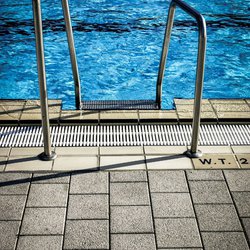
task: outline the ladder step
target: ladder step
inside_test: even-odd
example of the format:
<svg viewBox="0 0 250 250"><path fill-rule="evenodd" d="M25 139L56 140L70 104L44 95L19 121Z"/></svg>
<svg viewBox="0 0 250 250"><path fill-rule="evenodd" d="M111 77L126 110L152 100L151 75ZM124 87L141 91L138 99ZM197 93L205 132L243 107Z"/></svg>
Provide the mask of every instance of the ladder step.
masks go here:
<svg viewBox="0 0 250 250"><path fill-rule="evenodd" d="M159 109L158 103L157 103L153 100L102 100L98 101L83 101L81 107L82 110L132 110L136 109L145 110L155 110Z"/></svg>

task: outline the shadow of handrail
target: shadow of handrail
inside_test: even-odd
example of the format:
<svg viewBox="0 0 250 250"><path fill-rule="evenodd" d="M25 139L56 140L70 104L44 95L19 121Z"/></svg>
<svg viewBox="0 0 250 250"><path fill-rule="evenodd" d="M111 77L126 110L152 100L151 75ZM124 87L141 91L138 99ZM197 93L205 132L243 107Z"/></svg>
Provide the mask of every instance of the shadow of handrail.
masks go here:
<svg viewBox="0 0 250 250"><path fill-rule="evenodd" d="M64 177L72 175L85 174L95 172L99 172L99 170L95 167L86 169L78 170L73 170L57 173L59 172L55 173L48 174L48 170L45 175L43 175L35 177L31 177L23 178L15 180L11 180L0 182L0 187L26 183L31 181L33 182L47 180ZM145 164L145 160L143 159L144 160L139 160L121 163L107 165L101 167L101 170L111 170L111 169L124 167L136 165L141 164ZM179 159L182 158L188 158L184 155L182 154L178 154L176 155L171 155L158 157L151 159L147 159L146 162L151 163L169 160ZM31 156L33 157L27 157L19 159L13 159L8 161L8 164L10 164L31 161L39 159L35 156ZM0 175L3 174L21 173L18 171L12 171L10 172L2 172ZM33 173L30 171L22 171L22 173ZM41 173L41 171L38 172ZM1 161L0 164L1 166Z"/></svg>

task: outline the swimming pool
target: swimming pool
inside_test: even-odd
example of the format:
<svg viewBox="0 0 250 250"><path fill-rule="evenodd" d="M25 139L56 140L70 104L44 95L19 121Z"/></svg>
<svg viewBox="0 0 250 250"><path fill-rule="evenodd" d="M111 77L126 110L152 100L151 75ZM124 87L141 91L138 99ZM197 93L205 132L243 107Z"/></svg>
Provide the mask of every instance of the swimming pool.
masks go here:
<svg viewBox="0 0 250 250"><path fill-rule="evenodd" d="M70 0L70 6L82 91L82 97L86 100L117 100L154 99L155 95L157 74L169 3L165 0L90 0L86 1ZM207 22L208 41L204 85L204 98L237 98L250 97L250 49L250 21L249 16L250 0L215 0L209 1L188 0L187 2L203 14ZM0 98L21 99L39 99L39 93L37 75L33 21L31 0L1 0L0 8ZM197 29L194 20L178 9L176 15L171 41L163 88L163 108L173 108L173 98L193 98L194 92L195 73L197 50ZM48 94L50 99L63 99L63 108L74 108L74 87L60 1L52 0L43 0L42 5L42 12L44 23L45 55L47 76Z"/></svg>

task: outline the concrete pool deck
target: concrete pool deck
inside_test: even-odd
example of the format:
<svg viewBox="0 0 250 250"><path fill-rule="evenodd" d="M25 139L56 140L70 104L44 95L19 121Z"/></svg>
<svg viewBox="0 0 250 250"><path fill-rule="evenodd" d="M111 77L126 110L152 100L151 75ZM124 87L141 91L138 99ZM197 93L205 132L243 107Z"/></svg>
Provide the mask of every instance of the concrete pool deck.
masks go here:
<svg viewBox="0 0 250 250"><path fill-rule="evenodd" d="M0 147L0 249L108 249L121 250L126 249L137 250L166 249L231 249L248 250L250 245L250 144L241 146L199 146L205 155L199 159L189 159L182 153L188 148L184 146L144 146L122 147L54 147L58 156L54 161L46 162L38 160L37 156L44 148L30 148ZM50 101L50 112L52 124L57 125L81 123L100 124L133 122L137 124L148 123L172 123L179 124L192 122L192 100L177 99L175 102L176 110L162 111L61 111L61 101ZM203 123L250 124L250 99L232 100L204 100L202 119ZM40 110L38 101L9 101L1 100L0 105L0 125L13 125L40 124Z"/></svg>

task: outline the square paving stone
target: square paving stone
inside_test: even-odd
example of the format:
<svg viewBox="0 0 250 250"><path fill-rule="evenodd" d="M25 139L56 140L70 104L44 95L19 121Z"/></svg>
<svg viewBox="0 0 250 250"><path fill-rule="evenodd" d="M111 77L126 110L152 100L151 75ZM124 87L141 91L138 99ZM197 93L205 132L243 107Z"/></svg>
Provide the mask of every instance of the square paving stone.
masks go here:
<svg viewBox="0 0 250 250"><path fill-rule="evenodd" d="M67 220L66 223L65 240L64 245L64 249L109 249L109 225L108 220Z"/></svg>
<svg viewBox="0 0 250 250"><path fill-rule="evenodd" d="M232 146L232 148L235 154L250 154L250 145L244 145L240 146Z"/></svg>
<svg viewBox="0 0 250 250"><path fill-rule="evenodd" d="M187 147L185 146L144 146L146 156L147 155L159 155L163 154L164 155L179 154L183 154L187 149Z"/></svg>
<svg viewBox="0 0 250 250"><path fill-rule="evenodd" d="M84 194L97 193L102 194L100 193L108 194L108 173L106 172L96 172L92 173L80 173L72 174L72 176L70 186L70 193L72 194L76 193L80 194Z"/></svg>
<svg viewBox="0 0 250 250"><path fill-rule="evenodd" d="M198 247L202 247L202 245L197 224L196 220L193 218L173 218L169 219L155 219L156 235L157 242L158 248L171 248Z"/></svg>
<svg viewBox="0 0 250 250"><path fill-rule="evenodd" d="M41 236L20 236L18 242L17 246L17 250L35 250L33 249L39 250L49 249L58 250L62 250L63 236L43 236L39 235Z"/></svg>
<svg viewBox="0 0 250 250"><path fill-rule="evenodd" d="M192 159L195 169L235 169L239 168L239 167L233 155L225 154L204 154L202 157L198 158L194 158Z"/></svg>
<svg viewBox="0 0 250 250"><path fill-rule="evenodd" d="M10 151L10 148L5 148L1 147L0 150L0 156L8 156Z"/></svg>
<svg viewBox="0 0 250 250"><path fill-rule="evenodd" d="M111 237L111 249L117 249L136 250L156 250L155 239L155 238L154 234L112 234Z"/></svg>
<svg viewBox="0 0 250 250"><path fill-rule="evenodd" d="M237 154L236 157L241 168L250 168L250 154Z"/></svg>
<svg viewBox="0 0 250 250"><path fill-rule="evenodd" d="M195 203L232 203L231 197L227 187L226 183L221 181L190 181L189 184L194 204Z"/></svg>
<svg viewBox="0 0 250 250"><path fill-rule="evenodd" d="M67 218L70 219L108 219L109 215L109 213L108 195L102 194L104 195L100 195L94 194L96 195L70 195L69 197L68 214Z"/></svg>
<svg viewBox="0 0 250 250"><path fill-rule="evenodd" d="M146 159L147 169L150 170L157 170L180 169L193 169L192 160L184 155L164 155L166 156L158 155L150 156L146 155Z"/></svg>
<svg viewBox="0 0 250 250"><path fill-rule="evenodd" d="M238 217L235 209L233 205L195 205L196 215L197 215L200 228L201 231L242 231L242 228Z"/></svg>
<svg viewBox="0 0 250 250"><path fill-rule="evenodd" d="M20 224L20 221L0 221L0 248L3 249L15 249L17 238L18 233Z"/></svg>
<svg viewBox="0 0 250 250"><path fill-rule="evenodd" d="M223 174L221 170L186 170L188 180L198 180L196 181L203 180L219 180L223 181L224 179Z"/></svg>
<svg viewBox="0 0 250 250"><path fill-rule="evenodd" d="M203 242L205 249L210 249L229 250L248 250L249 248L247 244L247 242L244 236L244 233L238 232L203 232L202 235Z"/></svg>
<svg viewBox="0 0 250 250"><path fill-rule="evenodd" d="M242 218L242 222L247 236L249 243L250 241L250 218Z"/></svg>
<svg viewBox="0 0 250 250"><path fill-rule="evenodd" d="M224 171L225 175L230 191L250 191L250 170L242 170L238 171L230 170L226 170L228 171Z"/></svg>
<svg viewBox="0 0 250 250"><path fill-rule="evenodd" d="M62 207L67 205L68 190L69 186L68 184L32 184L30 190L27 203L27 207Z"/></svg>
<svg viewBox="0 0 250 250"><path fill-rule="evenodd" d="M110 204L113 205L148 205L150 204L149 197L148 186L146 182L141 182L143 183L111 183L110 186Z"/></svg>
<svg viewBox="0 0 250 250"><path fill-rule="evenodd" d="M26 195L28 193L28 189L30 184L31 178L31 174L15 173L0 173L0 194L3 195L3 194L10 195L14 194L18 195L22 194Z"/></svg>
<svg viewBox="0 0 250 250"><path fill-rule="evenodd" d="M184 171L151 171L149 172L148 172L150 188L150 192L188 192L188 188Z"/></svg>
<svg viewBox="0 0 250 250"><path fill-rule="evenodd" d="M110 170L108 171L115 170L146 170L146 167L144 157L143 155L137 155L127 156L121 155L123 156L101 156L100 159L100 169L103 170Z"/></svg>
<svg viewBox="0 0 250 250"><path fill-rule="evenodd" d="M9 157L5 171L48 171L52 169L52 161L42 161L36 156L11 156L13 157Z"/></svg>
<svg viewBox="0 0 250 250"><path fill-rule="evenodd" d="M5 157L1 156L0 157L0 171L4 171L7 161L7 157L3 156Z"/></svg>
<svg viewBox="0 0 250 250"><path fill-rule="evenodd" d="M152 193L152 203L154 215L154 217L166 218L169 217L195 217L194 213L191 199L189 194L187 193Z"/></svg>
<svg viewBox="0 0 250 250"><path fill-rule="evenodd" d="M238 212L241 218L242 217L250 217L250 192L232 192L233 198L235 202Z"/></svg>
<svg viewBox="0 0 250 250"><path fill-rule="evenodd" d="M21 235L54 235L63 234L64 230L65 216L66 212L66 208L26 208L21 229Z"/></svg>
<svg viewBox="0 0 250 250"><path fill-rule="evenodd" d="M43 152L44 148L42 147L25 147L21 148L12 148L10 154L10 156L36 156Z"/></svg>
<svg viewBox="0 0 250 250"><path fill-rule="evenodd" d="M123 171L120 171L116 172L110 172L110 182L146 182L147 180L147 176L146 171L127 171L121 172Z"/></svg>
<svg viewBox="0 0 250 250"><path fill-rule="evenodd" d="M111 208L111 233L153 233L153 226L151 210L149 206L114 206L112 207Z"/></svg>
<svg viewBox="0 0 250 250"><path fill-rule="evenodd" d="M117 146L115 147L100 147L100 155L143 155L143 147L139 146L130 146L132 147L124 146Z"/></svg>
<svg viewBox="0 0 250 250"><path fill-rule="evenodd" d="M0 196L0 220L21 220L26 200L26 196L24 195L19 195L17 196L13 195L9 196L5 195L4 196Z"/></svg>
<svg viewBox="0 0 250 250"><path fill-rule="evenodd" d="M50 172L52 173L40 173L34 174L32 179L32 183L37 184L56 184L63 183L68 184L70 181L70 173L64 173L60 172L56 173L54 172Z"/></svg>
<svg viewBox="0 0 250 250"><path fill-rule="evenodd" d="M62 155L71 156L75 155L73 156L79 155L77 156L90 155L98 155L98 147L56 147L55 152L56 150L57 155L61 156Z"/></svg>
<svg viewBox="0 0 250 250"><path fill-rule="evenodd" d="M97 170L98 168L98 157L96 156L76 156L72 157L68 156L60 156L56 158L54 162L53 169L55 171L59 171L78 170Z"/></svg>
<svg viewBox="0 0 250 250"><path fill-rule="evenodd" d="M212 145L214 146L199 146L199 150L201 150L203 154L232 154L232 151L230 146L216 146Z"/></svg>

